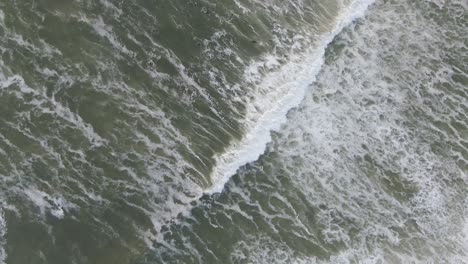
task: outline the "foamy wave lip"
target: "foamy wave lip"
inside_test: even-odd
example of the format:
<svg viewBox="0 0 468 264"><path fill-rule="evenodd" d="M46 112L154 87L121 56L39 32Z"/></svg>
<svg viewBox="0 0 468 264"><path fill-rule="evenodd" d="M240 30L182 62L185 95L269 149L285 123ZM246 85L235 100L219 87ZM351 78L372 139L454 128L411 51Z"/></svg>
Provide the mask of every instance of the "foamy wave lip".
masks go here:
<svg viewBox="0 0 468 264"><path fill-rule="evenodd" d="M247 111L247 115L245 119L248 128L246 133L242 140L232 145L222 154L214 157L217 165L214 168L211 174L213 185L203 192L210 194L221 192L229 178L237 172L238 168L250 162L257 160L265 150L267 143L271 141L271 131L277 131L286 120L286 115L289 110L299 105L303 99L308 88L315 80L316 76L324 62L324 56L326 48L341 31L355 19L363 16L368 7L375 0L370 0L358 1L354 1L343 3L344 8L333 29L319 40L316 47L310 49L304 54L294 57L277 72L272 72L266 75L262 82L259 85L263 87L277 87L266 95L259 94L252 105L247 106L251 111ZM266 109L260 113L256 113L255 108Z"/></svg>

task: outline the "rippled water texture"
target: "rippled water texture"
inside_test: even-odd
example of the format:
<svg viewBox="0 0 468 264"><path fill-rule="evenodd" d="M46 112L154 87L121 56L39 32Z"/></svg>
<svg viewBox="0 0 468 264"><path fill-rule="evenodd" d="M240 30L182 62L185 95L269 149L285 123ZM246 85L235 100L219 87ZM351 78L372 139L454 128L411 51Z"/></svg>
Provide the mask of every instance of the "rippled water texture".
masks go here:
<svg viewBox="0 0 468 264"><path fill-rule="evenodd" d="M64 2L52 0L28 1L8 0L0 2L0 263L16 264L33 263L137 263L468 263L468 101L468 18L466 1L411 0L302 0L280 1L275 0L75 1Z"/></svg>

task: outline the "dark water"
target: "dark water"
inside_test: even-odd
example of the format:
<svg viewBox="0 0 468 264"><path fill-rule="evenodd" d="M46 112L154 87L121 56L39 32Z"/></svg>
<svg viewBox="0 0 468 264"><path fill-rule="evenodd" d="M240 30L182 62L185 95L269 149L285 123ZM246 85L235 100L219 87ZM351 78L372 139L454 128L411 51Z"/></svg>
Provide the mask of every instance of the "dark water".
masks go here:
<svg viewBox="0 0 468 264"><path fill-rule="evenodd" d="M308 0L160 1L3 1L0 5L0 263L427 263L468 263L468 117L468 52L467 1L410 1Z"/></svg>

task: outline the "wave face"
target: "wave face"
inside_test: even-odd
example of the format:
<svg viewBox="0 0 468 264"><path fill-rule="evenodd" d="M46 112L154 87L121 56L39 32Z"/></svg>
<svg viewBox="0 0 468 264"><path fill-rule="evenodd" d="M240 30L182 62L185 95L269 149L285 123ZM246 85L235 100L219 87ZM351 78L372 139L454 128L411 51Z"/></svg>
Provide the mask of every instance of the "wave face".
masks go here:
<svg viewBox="0 0 468 264"><path fill-rule="evenodd" d="M462 263L468 258L467 93L467 7L465 1L381 0L372 5L370 0L275 0L115 1L105 0L60 2L51 0L31 1L6 0L0 4L0 263L137 263L379 263L434 262Z"/></svg>

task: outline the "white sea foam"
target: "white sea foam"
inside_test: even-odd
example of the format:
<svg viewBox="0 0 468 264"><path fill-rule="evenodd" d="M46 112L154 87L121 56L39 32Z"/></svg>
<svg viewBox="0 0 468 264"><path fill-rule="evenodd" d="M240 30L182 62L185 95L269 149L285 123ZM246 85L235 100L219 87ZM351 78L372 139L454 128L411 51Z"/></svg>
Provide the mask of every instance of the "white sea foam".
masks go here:
<svg viewBox="0 0 468 264"><path fill-rule="evenodd" d="M259 85L267 93L257 95L255 99L247 107L247 114L245 119L246 127L246 132L241 141L233 144L220 155L215 156L216 164L212 171L211 176L213 185L204 192L209 193L221 192L225 184L236 172L239 167L249 162L254 161L264 152L267 143L271 141L271 131L278 130L285 121L287 112L301 102L309 85L315 81L315 77L321 68L326 47L334 38L340 32L355 19L362 16L373 0L365 0L361 1L353 1L345 4L340 16L336 18L336 22L334 28L320 39L315 47L311 47L306 53L294 57L277 71L273 71L265 76ZM254 79L258 75L256 67L247 67L246 78ZM277 65L271 57L267 57L265 67Z"/></svg>
<svg viewBox="0 0 468 264"><path fill-rule="evenodd" d="M119 50L124 53L130 55L134 55L132 51L128 50L126 46L119 41L118 38L114 32L113 33L112 27L105 23L102 17L100 16L94 19L89 19L83 16L82 15L79 19L79 20L90 25L98 35L108 40L111 45L118 50Z"/></svg>
<svg viewBox="0 0 468 264"><path fill-rule="evenodd" d="M49 98L46 96L28 86L21 75L14 75L6 78L0 75L0 91L9 89L12 85L17 85L19 89L11 89L11 92L15 93L18 98L22 98L26 94L32 94L38 97L30 102L43 112L57 116L71 123L75 128L80 130L87 139L95 146L100 146L108 142L99 135L96 133L91 125L87 123L77 114L71 111L68 107L64 106L53 98ZM50 102L50 107L45 106L45 102ZM44 74L50 73L46 68ZM73 80L67 80L71 82Z"/></svg>
<svg viewBox="0 0 468 264"><path fill-rule="evenodd" d="M437 25L427 25L419 14L411 10L380 4L364 24L344 32L338 41L345 47L338 55L323 67L316 83L297 109L290 113L287 124L283 126L272 147L275 155L268 156L259 164L271 166L291 180L297 190L313 208L314 218L308 219L312 224L303 229L320 232L328 250L330 244L345 248L324 259L305 259L307 263L467 263L468 203L466 192L467 177L461 166L452 157L460 156L457 161L463 161L463 151L448 147L448 153L442 154L431 148L441 142L449 141L452 147L464 142L460 132L466 127L466 116L461 114L466 107L467 99L436 87L438 83L445 82L456 85L451 79L453 65L443 60L445 50L439 46L445 32ZM236 260L246 260L252 263L293 263L304 261L302 256L294 256L296 249L259 237L241 241L230 256ZM284 218L295 224L301 222L292 213L281 214L281 209L268 212L259 205L249 189L261 189L269 198L275 195L273 190L264 191L261 178L256 178L253 185L230 185L230 192L242 197L227 209L242 215L246 214L237 203L246 203L258 212L257 222L264 221L270 225L274 217ZM272 185L283 193L289 193L291 187L277 182ZM439 100L433 96L441 94L451 100L450 105L438 104ZM436 69L414 69L428 61L434 62ZM278 181L278 174L273 170L267 181ZM436 120L445 126L435 127L430 120ZM256 175L257 165L245 175ZM461 123L458 128L450 124L454 120ZM405 41L391 42L396 38L401 39ZM306 239L315 242L315 236Z"/></svg>
<svg viewBox="0 0 468 264"><path fill-rule="evenodd" d="M5 264L5 263L7 256L5 249L6 242L5 237L5 236L7 232L7 227L5 218L4 213L4 209L3 209L5 204L4 203L0 203L0 264Z"/></svg>
<svg viewBox="0 0 468 264"><path fill-rule="evenodd" d="M317 263L317 259L314 257L297 257L291 248L284 244L273 240L268 237L261 237L249 236L246 241L241 241L235 245L233 252L231 254L231 262L236 263L241 263L264 264L268 263L283 264L288 264L292 263L296 264L303 263L313 264Z"/></svg>
<svg viewBox="0 0 468 264"><path fill-rule="evenodd" d="M241 4L238 0L234 0L234 2L238 8L240 8L244 14L249 13L250 11L250 10Z"/></svg>
<svg viewBox="0 0 468 264"><path fill-rule="evenodd" d="M100 0L101 4L105 6L108 10L110 10L116 14L117 16L121 16L123 12L120 8L117 7L112 3L106 0Z"/></svg>
<svg viewBox="0 0 468 264"><path fill-rule="evenodd" d="M56 98L51 98L49 101L53 107L52 109L42 108L43 112L58 116L69 122L82 132L85 137L95 146L100 146L108 142L103 138L98 134L94 130L93 126L82 119L80 115L76 114L67 107L63 105L59 102L54 99Z"/></svg>
<svg viewBox="0 0 468 264"><path fill-rule="evenodd" d="M76 208L76 205L66 200L62 197L58 196L51 196L44 192L34 188L28 188L30 189L21 190L34 204L40 211L41 215L46 215L44 214L49 213L58 219L62 219L65 215L66 211L70 210L72 208Z"/></svg>
<svg viewBox="0 0 468 264"><path fill-rule="evenodd" d="M468 248L468 196L465 200L465 218L464 216L465 221L462 234L461 233L463 246L465 248Z"/></svg>
<svg viewBox="0 0 468 264"><path fill-rule="evenodd" d="M466 119L457 114L466 107L466 99L451 97L449 92L444 90L444 96L453 100L453 106L438 104L438 98L422 93L421 89L436 94L436 84L443 81L456 85L449 77L452 65L442 61L445 50L440 48L439 38L443 38L441 28L425 24L423 18L411 12L399 14L395 7L382 8L381 13L369 15L369 20L364 25L341 36L341 42L345 47L339 56L323 68L312 94L308 95L298 110L292 113L277 143L281 162L283 169L312 204L327 204L326 208L319 212L317 218L324 227L321 232L328 244L343 243L347 249L331 257L330 263L351 263L350 258L362 263L396 262L425 263L429 261L453 263L466 263L466 237L466 175L451 157L459 151L454 148L445 155L432 150L433 144L448 141L455 146L463 140L455 128L450 126L451 120L457 120L462 128L466 127ZM436 69L414 70L418 64L435 60ZM440 129L431 128L431 118L447 125ZM350 235L349 225L360 230L354 238ZM411 198L399 198L391 192L402 193ZM390 42L396 36L407 39L400 42ZM429 118L419 124L417 119ZM387 182L397 182L387 188ZM415 127L406 123L412 123L418 123ZM388 45L380 45L385 40Z"/></svg>

